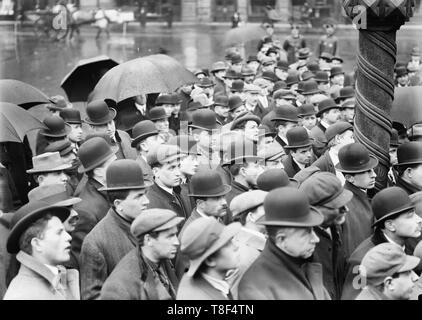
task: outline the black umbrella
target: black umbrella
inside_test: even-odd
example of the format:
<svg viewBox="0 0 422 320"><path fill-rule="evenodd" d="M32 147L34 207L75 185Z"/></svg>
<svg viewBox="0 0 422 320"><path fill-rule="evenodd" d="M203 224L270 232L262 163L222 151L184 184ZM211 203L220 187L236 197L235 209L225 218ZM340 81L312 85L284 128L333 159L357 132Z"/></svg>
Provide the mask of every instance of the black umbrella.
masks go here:
<svg viewBox="0 0 422 320"><path fill-rule="evenodd" d="M61 86L66 93L70 102L87 101L89 95L103 75L112 68L118 65L117 62L105 55L95 57L81 60L77 64L64 78L61 83Z"/></svg>
<svg viewBox="0 0 422 320"><path fill-rule="evenodd" d="M0 79L0 101L15 104L20 106L26 110L36 105L50 103L48 97L42 92L36 88L24 82L18 80L10 79Z"/></svg>

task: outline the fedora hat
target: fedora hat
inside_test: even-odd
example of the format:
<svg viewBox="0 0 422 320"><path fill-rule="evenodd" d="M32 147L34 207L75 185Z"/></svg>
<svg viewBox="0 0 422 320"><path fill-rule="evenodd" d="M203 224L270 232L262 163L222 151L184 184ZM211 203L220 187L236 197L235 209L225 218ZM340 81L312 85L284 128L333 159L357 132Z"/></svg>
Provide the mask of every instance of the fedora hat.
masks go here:
<svg viewBox="0 0 422 320"><path fill-rule="evenodd" d="M298 126L298 127L291 128L291 129L287 131L286 136L288 143L284 148L287 149L292 149L303 148L308 147L312 145L312 140L310 139L306 129L303 127Z"/></svg>
<svg viewBox="0 0 422 320"><path fill-rule="evenodd" d="M220 94L222 95L217 95L214 99L214 106L216 106L229 107L228 102L229 102L229 98L225 95Z"/></svg>
<svg viewBox="0 0 422 320"><path fill-rule="evenodd" d="M305 193L295 188L289 187L281 187L273 190L269 192L264 201L265 217L256 223L268 226L297 227L312 227L320 225L324 219L321 213L314 207L310 206L309 201Z"/></svg>
<svg viewBox="0 0 422 320"><path fill-rule="evenodd" d="M44 152L48 153L49 152L59 152L60 156L64 156L72 152L73 150L73 148L69 140L60 140L59 141L55 141L50 143L45 147Z"/></svg>
<svg viewBox="0 0 422 320"><path fill-rule="evenodd" d="M296 74L291 74L287 76L286 81L285 81L288 87L292 86L294 84L298 84L300 80L298 75Z"/></svg>
<svg viewBox="0 0 422 320"><path fill-rule="evenodd" d="M199 155L199 153L197 147L197 141L190 135L177 135L179 136L174 136L170 137L166 144L171 145L175 145L179 147L182 154L195 155Z"/></svg>
<svg viewBox="0 0 422 320"><path fill-rule="evenodd" d="M329 77L327 72L323 71L317 71L315 74L315 76L314 80L318 83L328 83L329 81Z"/></svg>
<svg viewBox="0 0 422 320"><path fill-rule="evenodd" d="M230 89L230 91L235 92L243 92L245 85L244 81L242 80L234 80Z"/></svg>
<svg viewBox="0 0 422 320"><path fill-rule="evenodd" d="M273 141L258 150L258 156L263 158L266 161L278 161L282 159L282 157L286 154L283 147L277 142ZM265 130L264 133L265 135Z"/></svg>
<svg viewBox="0 0 422 320"><path fill-rule="evenodd" d="M226 72L226 75L225 73L224 78L231 79L241 79L243 78L241 74L232 69L228 69Z"/></svg>
<svg viewBox="0 0 422 320"><path fill-rule="evenodd" d="M305 47L306 48L300 48L298 51L298 58L299 60L308 58L308 57L312 55L312 54L309 48Z"/></svg>
<svg viewBox="0 0 422 320"><path fill-rule="evenodd" d="M330 78L334 77L334 76L342 74L344 75L344 72L342 68L340 67L332 67L330 71Z"/></svg>
<svg viewBox="0 0 422 320"><path fill-rule="evenodd" d="M279 79L275 74L274 72L270 71L264 71L261 77L262 78L272 82L275 82L279 80Z"/></svg>
<svg viewBox="0 0 422 320"><path fill-rule="evenodd" d="M317 172L301 183L299 190L303 191L307 196L310 204L314 206L323 206L334 209L338 209L344 206L352 200L353 194L351 191L344 189L340 181L334 173L320 171L322 172Z"/></svg>
<svg viewBox="0 0 422 320"><path fill-rule="evenodd" d="M41 154L32 158L33 168L26 171L29 174L54 172L57 171L62 171L69 168L73 165L63 162L65 161L60 157L60 152L48 152Z"/></svg>
<svg viewBox="0 0 422 320"><path fill-rule="evenodd" d="M213 63L211 69L211 73L217 72L218 71L222 71L227 69L226 63L222 61L218 61L218 62Z"/></svg>
<svg viewBox="0 0 422 320"><path fill-rule="evenodd" d="M146 189L153 184L149 182L144 182L143 172L139 164L135 160L127 159L121 159L115 161L107 168L106 175L106 186L98 189L100 191L130 190L139 189Z"/></svg>
<svg viewBox="0 0 422 320"><path fill-rule="evenodd" d="M189 258L190 262L189 271L188 269L187 275L193 277L204 261L210 256L226 245L235 236L241 231L241 224L237 222L232 223L226 226L219 222L213 217L200 217L188 225L182 234L181 239L181 252Z"/></svg>
<svg viewBox="0 0 422 320"><path fill-rule="evenodd" d="M240 114L234 119L230 128L230 130L234 130L238 128L238 126L248 121L252 121L256 122L258 126L260 125L261 121L261 119L257 116L251 113L251 112L246 111Z"/></svg>
<svg viewBox="0 0 422 320"><path fill-rule="evenodd" d="M71 108L68 108L61 110L59 114L62 119L67 123L72 124L82 124L83 121L81 119L80 111L76 109Z"/></svg>
<svg viewBox="0 0 422 320"><path fill-rule="evenodd" d="M356 143L352 143L342 147L339 151L338 155L339 159L339 163L335 166L336 170L346 173L358 173L367 171L375 168L378 164L378 159L373 156L369 154L369 152L362 144Z"/></svg>
<svg viewBox="0 0 422 320"><path fill-rule="evenodd" d="M240 194L233 198L230 204L230 210L233 217L235 217L254 210L258 207L262 205L266 196L268 192L260 190L251 190L253 191L248 191Z"/></svg>
<svg viewBox="0 0 422 320"><path fill-rule="evenodd" d="M416 141L412 141L410 142L406 142L400 145L397 150L397 162L396 166L400 166L418 164L422 164L422 142Z"/></svg>
<svg viewBox="0 0 422 320"><path fill-rule="evenodd" d="M214 111L207 109L201 109L194 111L192 115L192 124L188 125L191 127L203 130L211 131L219 128L220 127L217 122L216 115Z"/></svg>
<svg viewBox="0 0 422 320"><path fill-rule="evenodd" d="M355 97L355 91L353 87L351 86L347 86L345 87L340 89L339 94L340 95L336 98L336 102L338 103L342 100Z"/></svg>
<svg viewBox="0 0 422 320"><path fill-rule="evenodd" d="M263 160L263 158L257 155L257 148L256 144L249 140L243 139L236 139L230 143L226 151L223 156L224 161L223 161L222 165L231 165L235 163L246 161L252 161Z"/></svg>
<svg viewBox="0 0 422 320"><path fill-rule="evenodd" d="M12 220L12 227L7 240L7 251L12 254L17 254L20 250L19 241L21 236L34 222L48 214L58 217L62 222L66 220L70 213L69 209L65 207L53 206L43 201L36 200L26 204L14 213Z"/></svg>
<svg viewBox="0 0 422 320"><path fill-rule="evenodd" d="M321 91L318 87L318 83L314 80L305 80L303 84L303 91L300 93L303 95L311 95L316 94L321 92Z"/></svg>
<svg viewBox="0 0 422 320"><path fill-rule="evenodd" d="M212 87L216 85L209 77L203 77L205 78L201 78L196 84L198 87L205 88Z"/></svg>
<svg viewBox="0 0 422 320"><path fill-rule="evenodd" d="M50 205L62 207L66 207L71 206L78 203L82 201L82 199L78 197L73 197L69 196L68 192L64 184L53 184L47 185L39 186L31 190L28 195L29 202L40 200Z"/></svg>
<svg viewBox="0 0 422 320"><path fill-rule="evenodd" d="M182 153L179 147L175 145L161 144L149 151L146 157L147 159L147 163L152 167L158 164L162 165L177 160L186 156L186 155Z"/></svg>
<svg viewBox="0 0 422 320"><path fill-rule="evenodd" d="M299 184L296 180L289 178L286 172L282 169L278 169L274 168L275 169L270 169L265 171L259 175L257 179L257 183L258 189L268 192L275 189L283 187L288 187L297 188Z"/></svg>
<svg viewBox="0 0 422 320"><path fill-rule="evenodd" d="M201 170L192 176L189 186L191 191L187 196L196 197L219 197L225 195L231 191L231 186L223 183L221 176L216 170Z"/></svg>
<svg viewBox="0 0 422 320"><path fill-rule="evenodd" d="M327 140L327 142L331 141L334 137L343 133L346 131L351 130L353 131L354 130L353 126L349 123L344 121L339 121L334 124L329 126L326 131L325 134L325 136Z"/></svg>
<svg viewBox="0 0 422 320"><path fill-rule="evenodd" d="M170 118L169 117L166 112L164 108L165 107L158 106L150 109L149 113L149 117L151 121L156 121L166 119Z"/></svg>
<svg viewBox="0 0 422 320"><path fill-rule="evenodd" d="M379 225L379 223L384 221L389 218L392 218L398 215L415 209L415 207L406 191L399 187L390 187L382 190L376 194L372 200L371 204L375 219L373 226Z"/></svg>
<svg viewBox="0 0 422 320"><path fill-rule="evenodd" d="M86 110L87 117L85 118L85 122L91 125L103 125L108 123L113 120L116 116L117 111L113 108L109 107L109 104L114 106L117 104L113 100L109 99L101 100L95 100L88 103Z"/></svg>
<svg viewBox="0 0 422 320"><path fill-rule="evenodd" d="M299 121L298 116L298 112L297 108L291 105L281 105L283 106L275 107L274 110L274 117L271 118L271 121L275 121L279 120L292 122L296 123Z"/></svg>
<svg viewBox="0 0 422 320"><path fill-rule="evenodd" d="M50 115L52 116L47 116L43 121L43 122L47 128L48 129L41 129L40 134L44 136L57 138L61 137L65 137L71 132L71 128L60 116L54 115Z"/></svg>
<svg viewBox="0 0 422 320"><path fill-rule="evenodd" d="M139 240L142 236L150 232L156 232L170 229L180 224L185 218L176 216L178 215L175 212L167 209L155 208L142 211L142 214L138 215L132 223L130 229L131 233Z"/></svg>
<svg viewBox="0 0 422 320"><path fill-rule="evenodd" d="M315 108L313 104L302 104L298 109L298 117L304 117L313 115L317 115L316 114Z"/></svg>
<svg viewBox="0 0 422 320"><path fill-rule="evenodd" d="M321 117L322 114L327 111L331 109L336 109L334 108L340 109L340 106L332 99L330 98L322 100L318 105L318 108L317 117Z"/></svg>
<svg viewBox="0 0 422 320"><path fill-rule="evenodd" d="M78 169L78 173L84 173L94 169L102 164L110 158L115 155L111 147L106 140L100 137L94 137L85 141L80 147L78 151L78 157L81 163Z"/></svg>
<svg viewBox="0 0 422 320"><path fill-rule="evenodd" d="M133 139L131 143L132 148L137 146L137 145L145 139L151 136L158 135L158 130L157 130L155 125L152 121L148 120L144 120L139 122L133 127L132 131L132 135Z"/></svg>

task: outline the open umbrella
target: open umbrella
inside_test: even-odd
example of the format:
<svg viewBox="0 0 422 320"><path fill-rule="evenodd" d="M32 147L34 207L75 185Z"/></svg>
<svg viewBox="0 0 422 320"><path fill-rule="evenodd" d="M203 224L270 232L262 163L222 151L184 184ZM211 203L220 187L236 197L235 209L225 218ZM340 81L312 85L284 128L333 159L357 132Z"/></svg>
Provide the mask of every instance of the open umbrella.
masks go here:
<svg viewBox="0 0 422 320"><path fill-rule="evenodd" d="M238 28L234 28L225 33L223 43L225 46L239 44L244 43L255 40L259 40L267 36L267 32L263 27L254 25L247 25Z"/></svg>
<svg viewBox="0 0 422 320"><path fill-rule="evenodd" d="M28 109L36 105L41 104L50 103L47 96L42 92L36 88L24 82L18 80L10 79L0 79L0 101L7 102L18 105L24 108L24 109Z"/></svg>
<svg viewBox="0 0 422 320"><path fill-rule="evenodd" d="M40 129L47 127L41 122L24 109L15 104L10 103L6 102L0 102L0 142L17 142L21 143L23 139L27 132L36 129Z"/></svg>
<svg viewBox="0 0 422 320"><path fill-rule="evenodd" d="M186 84L193 83L198 80L193 74L173 58L162 54L157 54L131 60L123 63L111 69L100 79L93 92L91 100L102 99L109 98L119 102L128 98L143 94L157 93L162 92L172 92L181 86Z"/></svg>
<svg viewBox="0 0 422 320"><path fill-rule="evenodd" d="M89 93L93 90L101 77L110 69L118 65L117 62L105 55L101 55L96 57L80 60L76 65L64 78L61 83L61 86L66 93L70 102L87 101Z"/></svg>
<svg viewBox="0 0 422 320"><path fill-rule="evenodd" d="M422 86L414 86L412 87L403 87L395 88L395 92L394 99L392 107L391 115L393 120L402 123L407 127L409 127L415 123L422 121L422 110L421 106L422 100Z"/></svg>

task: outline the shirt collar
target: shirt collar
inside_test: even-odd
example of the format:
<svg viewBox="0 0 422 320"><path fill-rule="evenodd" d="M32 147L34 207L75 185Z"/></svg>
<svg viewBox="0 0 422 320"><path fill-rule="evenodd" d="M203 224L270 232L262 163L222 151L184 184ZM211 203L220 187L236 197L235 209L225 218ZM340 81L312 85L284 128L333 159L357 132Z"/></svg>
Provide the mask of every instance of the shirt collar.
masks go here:
<svg viewBox="0 0 422 320"><path fill-rule="evenodd" d="M146 111L146 105L142 105L138 104L135 102L135 107L144 115Z"/></svg>
<svg viewBox="0 0 422 320"><path fill-rule="evenodd" d="M162 189L168 193L172 195L173 195L173 188L169 188L157 183L158 187Z"/></svg>
<svg viewBox="0 0 422 320"><path fill-rule="evenodd" d="M383 232L384 237L385 237L388 242L394 244L398 246L404 251L405 251L405 245L401 246L397 243L395 242L390 238Z"/></svg>
<svg viewBox="0 0 422 320"><path fill-rule="evenodd" d="M213 287L224 294L227 297L230 291L230 286L226 281L219 279L213 277L207 274L203 273L202 272L202 277Z"/></svg>
<svg viewBox="0 0 422 320"><path fill-rule="evenodd" d="M327 129L330 125L326 122L326 121L322 120L321 119L320 124Z"/></svg>
<svg viewBox="0 0 422 320"><path fill-rule="evenodd" d="M52 272L56 277L59 273L59 269L55 266L51 266L51 265L44 264L51 272L52 270Z"/></svg>

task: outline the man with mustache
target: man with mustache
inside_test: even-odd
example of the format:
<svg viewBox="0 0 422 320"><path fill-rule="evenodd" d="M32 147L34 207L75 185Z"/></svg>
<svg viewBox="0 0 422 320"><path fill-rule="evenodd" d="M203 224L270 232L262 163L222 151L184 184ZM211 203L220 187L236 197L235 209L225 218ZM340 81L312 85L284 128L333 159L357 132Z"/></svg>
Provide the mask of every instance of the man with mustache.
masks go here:
<svg viewBox="0 0 422 320"><path fill-rule="evenodd" d="M103 219L88 233L83 242L80 255L81 295L83 300L99 299L102 286L107 278L124 255L136 246L136 240L130 232L130 226L133 220L145 210L148 203L149 202L145 194L147 189L151 183L144 182L142 169L135 160L124 159L114 161L107 169L106 176L107 185L98 190L106 191L111 208Z"/></svg>

